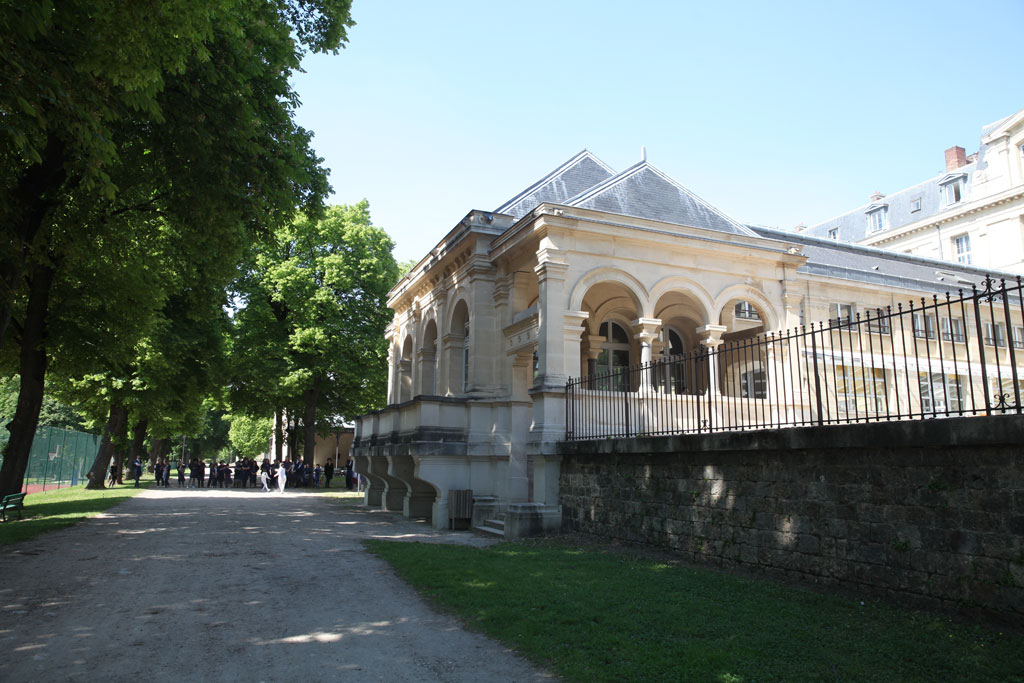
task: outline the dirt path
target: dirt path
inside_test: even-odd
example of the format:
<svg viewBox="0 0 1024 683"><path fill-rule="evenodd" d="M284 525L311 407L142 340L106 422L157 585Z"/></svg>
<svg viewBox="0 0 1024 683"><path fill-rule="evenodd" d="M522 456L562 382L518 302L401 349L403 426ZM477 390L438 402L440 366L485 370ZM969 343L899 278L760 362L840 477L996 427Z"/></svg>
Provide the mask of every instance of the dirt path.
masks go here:
<svg viewBox="0 0 1024 683"><path fill-rule="evenodd" d="M432 612L384 563L362 550L360 541L368 537L484 545L487 541L464 532L440 532L389 513L342 505L315 494L288 492L284 494L221 490L149 489L102 516L0 551L0 680L13 683L24 681L302 681L531 681L552 679L485 637L463 630L454 619Z"/></svg>

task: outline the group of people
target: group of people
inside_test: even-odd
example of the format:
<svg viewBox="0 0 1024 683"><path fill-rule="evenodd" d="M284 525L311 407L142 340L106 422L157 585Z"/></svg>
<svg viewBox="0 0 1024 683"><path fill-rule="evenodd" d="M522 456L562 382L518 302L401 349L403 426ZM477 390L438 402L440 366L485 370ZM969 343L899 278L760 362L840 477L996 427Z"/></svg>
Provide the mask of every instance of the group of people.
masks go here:
<svg viewBox="0 0 1024 683"><path fill-rule="evenodd" d="M336 472L345 478L345 484L348 491L358 487L358 476L354 470L354 462L350 457L345 466L337 470L332 460L328 459L322 466L318 463L311 466L300 460L291 461L287 458L277 463L272 463L266 458L260 463L251 458L241 459L232 464L225 461L212 460L208 463L193 456L187 463L179 459L176 464L178 488L201 488L255 488L262 485L262 490L271 490L272 486L282 492L287 487L329 488ZM158 486L169 487L172 464L166 459L159 459L155 465L154 474Z"/></svg>

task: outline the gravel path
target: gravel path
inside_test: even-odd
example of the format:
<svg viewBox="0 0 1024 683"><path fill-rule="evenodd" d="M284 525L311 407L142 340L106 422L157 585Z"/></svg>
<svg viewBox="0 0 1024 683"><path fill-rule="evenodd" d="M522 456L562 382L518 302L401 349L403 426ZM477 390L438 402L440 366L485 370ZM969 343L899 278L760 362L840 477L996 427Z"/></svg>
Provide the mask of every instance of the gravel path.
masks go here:
<svg viewBox="0 0 1024 683"><path fill-rule="evenodd" d="M486 545L489 541L465 532L440 532L393 514L344 505L316 494L302 492L266 493L231 490L178 490L148 489L98 518L0 550L0 681L220 681L533 681L554 679L496 643L462 629L455 619L434 612L381 561L363 551L360 541L375 538Z"/></svg>

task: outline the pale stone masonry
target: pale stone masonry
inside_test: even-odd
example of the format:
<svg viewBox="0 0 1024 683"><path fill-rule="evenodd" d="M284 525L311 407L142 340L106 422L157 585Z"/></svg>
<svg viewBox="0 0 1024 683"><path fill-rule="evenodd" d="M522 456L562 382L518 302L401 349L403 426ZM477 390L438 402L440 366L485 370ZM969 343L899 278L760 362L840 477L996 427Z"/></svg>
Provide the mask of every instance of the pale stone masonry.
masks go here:
<svg viewBox="0 0 1024 683"><path fill-rule="evenodd" d="M389 407L357 419L353 452L358 470L369 478L368 503L447 527L449 491L473 490L474 517L505 514L505 534L513 536L561 528L559 442L565 438L565 386L568 378L716 346L724 342L902 303L983 281L986 270L738 223L644 160L618 173L584 150L493 211L471 210L393 289L388 303L395 313L389 328ZM742 367L726 368L735 379L727 384L716 379L688 390L793 403L797 396L763 396L756 382L762 363L755 359ZM631 391L665 391L659 384L645 384ZM918 378L897 377L916 386Z"/></svg>

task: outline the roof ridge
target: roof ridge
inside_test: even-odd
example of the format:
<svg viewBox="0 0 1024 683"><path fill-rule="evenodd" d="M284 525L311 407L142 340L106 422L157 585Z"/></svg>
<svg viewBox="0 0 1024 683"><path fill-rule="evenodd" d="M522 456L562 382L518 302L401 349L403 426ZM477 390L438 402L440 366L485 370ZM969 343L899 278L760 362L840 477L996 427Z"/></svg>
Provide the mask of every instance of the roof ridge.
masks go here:
<svg viewBox="0 0 1024 683"><path fill-rule="evenodd" d="M584 159L590 159L612 175L616 172L587 149L585 148L535 182L496 208L494 213L502 213L542 186L546 185Z"/></svg>

